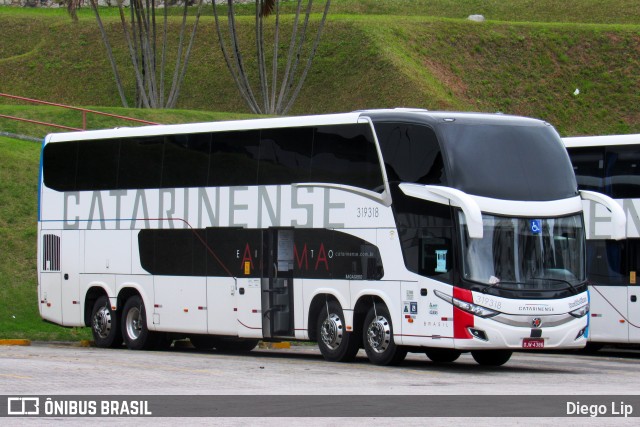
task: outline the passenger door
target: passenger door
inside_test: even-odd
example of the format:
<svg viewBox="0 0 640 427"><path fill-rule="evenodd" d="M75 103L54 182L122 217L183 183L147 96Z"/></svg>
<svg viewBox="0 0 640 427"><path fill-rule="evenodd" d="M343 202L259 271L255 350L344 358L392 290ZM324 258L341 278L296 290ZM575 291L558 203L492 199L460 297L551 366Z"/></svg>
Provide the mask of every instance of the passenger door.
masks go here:
<svg viewBox="0 0 640 427"><path fill-rule="evenodd" d="M264 232L265 254L266 263L261 283L262 295L262 329L264 337L294 337L293 283L294 263L294 229L270 228Z"/></svg>
<svg viewBox="0 0 640 427"><path fill-rule="evenodd" d="M589 340L597 342L627 343L629 338L628 314L627 312L629 280L628 267L628 256L625 242L619 242L611 240L587 240L587 258L590 298Z"/></svg>
<svg viewBox="0 0 640 427"><path fill-rule="evenodd" d="M637 284L628 287L628 316L629 342L635 344L640 343L640 289Z"/></svg>
<svg viewBox="0 0 640 427"><path fill-rule="evenodd" d="M626 319L628 318L627 309L627 286L610 286L593 284L590 288L590 315L589 340L597 342L627 343L629 338L629 328Z"/></svg>
<svg viewBox="0 0 640 427"><path fill-rule="evenodd" d="M239 271L236 277L236 286L235 293L236 303L238 336L245 338L263 338L261 297L261 279L264 268L263 263L263 231L253 229L241 229L234 231L233 241L241 242L234 250L236 254L236 264Z"/></svg>
<svg viewBox="0 0 640 427"><path fill-rule="evenodd" d="M637 274L638 267L640 264L640 239L634 238L627 240L629 251L629 285L627 289L627 300L628 308L627 312L628 316L629 342L635 344L640 343L640 286L638 282L639 278Z"/></svg>

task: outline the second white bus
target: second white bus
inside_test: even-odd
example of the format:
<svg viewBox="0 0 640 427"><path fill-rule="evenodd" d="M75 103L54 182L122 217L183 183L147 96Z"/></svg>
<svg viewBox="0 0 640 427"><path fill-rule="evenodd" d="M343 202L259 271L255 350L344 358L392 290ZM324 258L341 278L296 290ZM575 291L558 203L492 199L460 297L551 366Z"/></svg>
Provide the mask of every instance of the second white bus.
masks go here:
<svg viewBox="0 0 640 427"><path fill-rule="evenodd" d="M624 240L617 241L612 239L611 213L600 206L585 201L585 213L587 244L587 273L590 284L591 309L588 348L596 350L606 344L640 344L640 288L637 275L640 257L640 134L563 138L573 164L579 188L603 193L615 199L626 216L627 222Z"/></svg>

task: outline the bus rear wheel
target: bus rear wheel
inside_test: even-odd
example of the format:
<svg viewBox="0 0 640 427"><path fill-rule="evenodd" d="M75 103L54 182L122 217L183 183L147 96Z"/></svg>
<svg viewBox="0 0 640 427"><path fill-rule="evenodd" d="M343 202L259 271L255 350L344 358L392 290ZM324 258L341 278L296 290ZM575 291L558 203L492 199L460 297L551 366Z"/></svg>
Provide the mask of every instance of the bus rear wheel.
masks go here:
<svg viewBox="0 0 640 427"><path fill-rule="evenodd" d="M512 355L512 351L506 350L480 350L476 351L472 351L471 354L475 361L479 364L483 366L500 366L505 364L509 360Z"/></svg>
<svg viewBox="0 0 640 427"><path fill-rule="evenodd" d="M155 348L156 342L156 337L153 332L149 331L147 326L145 306L140 296L135 295L128 298L123 308L122 319L122 336L127 347L132 350L151 350Z"/></svg>
<svg viewBox="0 0 640 427"><path fill-rule="evenodd" d="M461 356L461 351L457 350L449 349L430 349L425 351L426 356L435 363L450 363L455 361Z"/></svg>
<svg viewBox="0 0 640 427"><path fill-rule="evenodd" d="M364 348L370 361L377 365L396 365L402 362L407 354L407 350L396 345L393 336L393 328L389 311L385 305L380 304L371 308L365 318L363 340Z"/></svg>
<svg viewBox="0 0 640 427"><path fill-rule="evenodd" d="M333 362L350 362L354 360L359 349L359 344L356 334L347 332L343 311L339 303L335 301L327 301L326 306L321 309L317 320L316 331L318 346L325 360Z"/></svg>
<svg viewBox="0 0 640 427"><path fill-rule="evenodd" d="M114 348L122 345L122 335L116 313L112 310L110 301L108 297L103 295L98 298L94 304L91 316L91 325L93 337L97 347L104 348Z"/></svg>

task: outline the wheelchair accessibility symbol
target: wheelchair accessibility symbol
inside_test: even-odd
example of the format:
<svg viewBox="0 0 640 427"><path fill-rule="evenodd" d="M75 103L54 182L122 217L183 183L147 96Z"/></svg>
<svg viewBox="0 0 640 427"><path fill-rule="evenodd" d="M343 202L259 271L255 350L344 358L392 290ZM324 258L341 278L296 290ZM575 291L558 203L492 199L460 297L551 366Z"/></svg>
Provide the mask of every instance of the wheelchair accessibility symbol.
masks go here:
<svg viewBox="0 0 640 427"><path fill-rule="evenodd" d="M530 220L530 229L533 234L537 234L541 233L541 220Z"/></svg>

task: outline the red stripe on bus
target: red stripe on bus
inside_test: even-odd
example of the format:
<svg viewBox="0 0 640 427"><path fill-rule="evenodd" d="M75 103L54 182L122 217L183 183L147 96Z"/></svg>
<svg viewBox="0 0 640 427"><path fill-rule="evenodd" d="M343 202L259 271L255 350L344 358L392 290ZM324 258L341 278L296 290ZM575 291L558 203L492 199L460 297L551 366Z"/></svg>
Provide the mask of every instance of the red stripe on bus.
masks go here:
<svg viewBox="0 0 640 427"><path fill-rule="evenodd" d="M458 339L471 339L472 337L466 328L474 327L474 317L473 315L454 306L454 337ZM473 302L472 292L458 287L453 287L453 297L460 300L468 302Z"/></svg>

